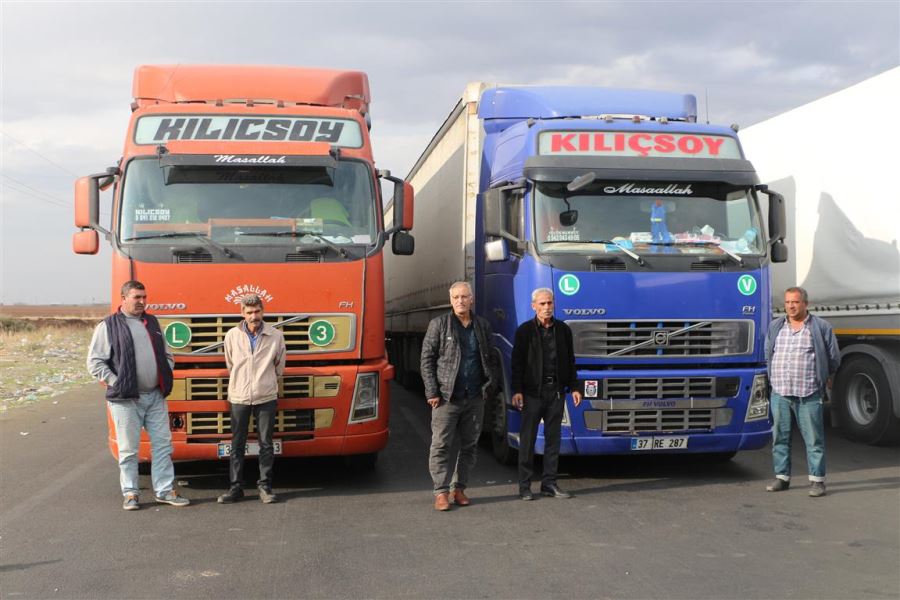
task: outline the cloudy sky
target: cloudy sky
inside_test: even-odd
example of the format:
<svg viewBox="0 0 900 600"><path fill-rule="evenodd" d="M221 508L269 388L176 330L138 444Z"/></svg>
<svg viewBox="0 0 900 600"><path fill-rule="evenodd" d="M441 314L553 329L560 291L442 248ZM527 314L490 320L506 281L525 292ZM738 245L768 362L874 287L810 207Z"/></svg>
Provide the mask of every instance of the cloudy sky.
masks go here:
<svg viewBox="0 0 900 600"><path fill-rule="evenodd" d="M73 182L76 177L102 171L120 157L128 120L133 69L139 64L274 64L362 70L368 73L372 92L373 142L378 166L405 175L469 81L568 84L657 89L697 94L701 113L714 122L748 126L900 65L900 1L868 2L449 2L118 2L0 2L0 141L2 145L0 188L0 304L106 302L110 296L109 253L105 247L98 256L75 256L71 251Z"/></svg>

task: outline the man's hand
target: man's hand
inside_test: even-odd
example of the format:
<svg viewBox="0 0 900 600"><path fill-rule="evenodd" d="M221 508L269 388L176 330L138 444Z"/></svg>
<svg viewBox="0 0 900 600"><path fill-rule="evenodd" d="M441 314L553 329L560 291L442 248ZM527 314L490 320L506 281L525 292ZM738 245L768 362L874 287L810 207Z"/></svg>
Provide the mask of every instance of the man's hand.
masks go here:
<svg viewBox="0 0 900 600"><path fill-rule="evenodd" d="M582 396L581 392L576 390L572 392L573 403L575 407L578 407L581 402L582 398Z"/></svg>
<svg viewBox="0 0 900 600"><path fill-rule="evenodd" d="M826 382L826 386L828 390L832 390L833 386L833 377L829 377Z"/></svg>
<svg viewBox="0 0 900 600"><path fill-rule="evenodd" d="M441 398L439 397L434 397L436 398L431 398L427 400L427 402L433 409L438 407L439 406L441 402Z"/></svg>
<svg viewBox="0 0 900 600"><path fill-rule="evenodd" d="M514 408L518 410L522 410L523 406L523 394L519 393L515 393L517 394L513 394L511 401Z"/></svg>

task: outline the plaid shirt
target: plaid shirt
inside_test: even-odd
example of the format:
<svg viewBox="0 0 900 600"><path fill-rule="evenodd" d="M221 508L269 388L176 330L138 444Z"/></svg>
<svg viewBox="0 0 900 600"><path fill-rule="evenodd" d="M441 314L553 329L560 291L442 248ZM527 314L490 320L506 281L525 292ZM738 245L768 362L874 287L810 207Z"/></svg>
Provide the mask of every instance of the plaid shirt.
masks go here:
<svg viewBox="0 0 900 600"><path fill-rule="evenodd" d="M808 316L799 330L794 331L789 322L782 327L776 339L773 354L769 368L769 375L772 389L781 396L808 397L817 391L815 380L815 354L811 332L808 326Z"/></svg>

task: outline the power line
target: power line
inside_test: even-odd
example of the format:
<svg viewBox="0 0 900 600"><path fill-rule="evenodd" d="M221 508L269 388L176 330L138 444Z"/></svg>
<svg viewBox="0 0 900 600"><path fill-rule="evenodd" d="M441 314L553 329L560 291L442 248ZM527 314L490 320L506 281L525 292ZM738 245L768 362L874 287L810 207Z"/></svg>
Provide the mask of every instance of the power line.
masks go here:
<svg viewBox="0 0 900 600"><path fill-rule="evenodd" d="M47 203L62 208L71 208L71 205L67 203L61 203L61 200L46 193L31 187L8 176L3 174L4 177L13 181L18 185L28 189L21 189L8 183L0 183L4 187L10 190L21 194ZM101 211L99 215L108 217L109 213ZM32 190L37 193L27 191Z"/></svg>
<svg viewBox="0 0 900 600"><path fill-rule="evenodd" d="M18 144L24 147L50 164L70 175L77 178L78 175L70 171L42 154L28 145L0 129L0 134L1 134Z"/></svg>
<svg viewBox="0 0 900 600"><path fill-rule="evenodd" d="M67 207L68 203L46 192L37 189L4 173L0 173L3 177L11 181L40 195L41 196L34 196L47 201L48 202L60 206Z"/></svg>

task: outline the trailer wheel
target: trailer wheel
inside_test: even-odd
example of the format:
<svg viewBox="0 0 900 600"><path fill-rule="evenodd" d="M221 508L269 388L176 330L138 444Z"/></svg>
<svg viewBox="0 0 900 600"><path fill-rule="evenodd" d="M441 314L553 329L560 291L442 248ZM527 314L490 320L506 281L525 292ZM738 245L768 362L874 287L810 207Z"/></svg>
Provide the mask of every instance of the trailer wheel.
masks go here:
<svg viewBox="0 0 900 600"><path fill-rule="evenodd" d="M900 421L893 416L891 391L885 374L880 364L872 358L864 355L858 355L852 357L841 366L836 377L833 400L839 412L841 429L846 436L853 440L869 444L886 444L896 442L900 437Z"/></svg>
<svg viewBox="0 0 900 600"><path fill-rule="evenodd" d="M507 412L504 399L501 393L498 397L493 410L494 415L493 426L491 432L492 450L494 456L499 463L503 465L511 465L515 463L518 453L515 449L510 446L508 437L507 418Z"/></svg>

